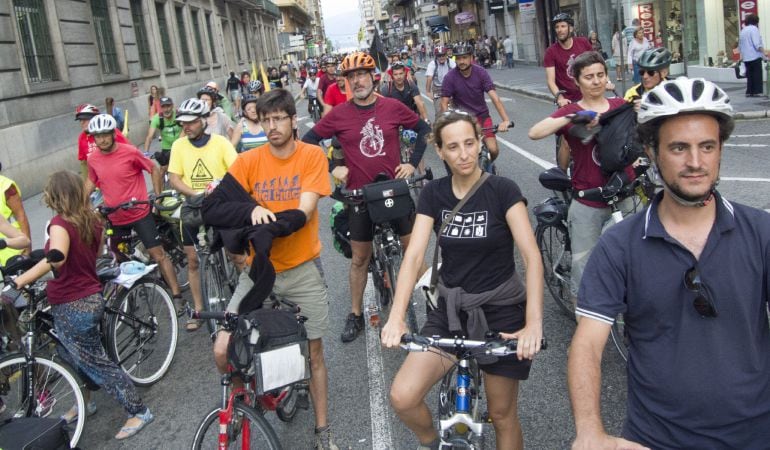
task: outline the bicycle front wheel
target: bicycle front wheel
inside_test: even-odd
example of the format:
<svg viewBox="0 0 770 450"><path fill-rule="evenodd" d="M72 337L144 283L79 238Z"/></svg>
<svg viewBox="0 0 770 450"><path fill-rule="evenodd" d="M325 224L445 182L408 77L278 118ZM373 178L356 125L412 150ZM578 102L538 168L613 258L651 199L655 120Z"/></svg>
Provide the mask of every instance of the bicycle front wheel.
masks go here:
<svg viewBox="0 0 770 450"><path fill-rule="evenodd" d="M112 357L137 386L150 386L162 378L168 370L175 354L177 342L178 325L175 309L171 298L168 293L161 285L148 279L139 281L127 290L122 290L107 310L110 315L107 336L107 347Z"/></svg>
<svg viewBox="0 0 770 450"><path fill-rule="evenodd" d="M227 443L225 448L244 450L278 450L282 448L279 440L273 429L264 417L255 410L241 403L234 403L231 418L224 426L220 425L220 408L215 408L206 415L196 431L192 448L194 450L207 450L219 448L220 439Z"/></svg>
<svg viewBox="0 0 770 450"><path fill-rule="evenodd" d="M32 361L27 361L24 355L16 353L0 359L0 399L4 408L0 413L0 423L20 417L48 417L57 418L65 414L74 406L80 411L85 411L85 402L78 382L68 369L53 361L43 357L37 357ZM86 414L79 414L77 420L68 426L70 434L70 447L75 448L82 434Z"/></svg>
<svg viewBox="0 0 770 450"><path fill-rule="evenodd" d="M571 264L572 260L569 236L566 227L557 225L538 225L536 232L536 239L543 259L545 283L553 298L564 313L574 321L575 317L575 305L572 300L571 287Z"/></svg>
<svg viewBox="0 0 770 450"><path fill-rule="evenodd" d="M226 277L222 252L215 252L206 255L200 262L200 274L201 292L205 311L220 312L226 309L230 296L226 288L228 283ZM210 334L215 333L217 328L217 322L213 319L208 319L205 323Z"/></svg>

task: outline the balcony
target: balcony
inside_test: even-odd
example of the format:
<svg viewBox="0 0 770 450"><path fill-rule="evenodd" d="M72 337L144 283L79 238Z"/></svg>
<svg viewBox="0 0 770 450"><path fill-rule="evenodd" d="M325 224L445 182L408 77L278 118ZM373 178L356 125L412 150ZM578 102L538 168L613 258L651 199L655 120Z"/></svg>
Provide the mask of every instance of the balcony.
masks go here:
<svg viewBox="0 0 770 450"><path fill-rule="evenodd" d="M280 10L276 4L271 0L254 0L258 11L261 11L277 19L281 19L281 14Z"/></svg>
<svg viewBox="0 0 770 450"><path fill-rule="evenodd" d="M281 9L286 9L291 14L299 21L305 23L309 23L312 17L309 12L306 8L303 2L295 0L275 0L275 4Z"/></svg>

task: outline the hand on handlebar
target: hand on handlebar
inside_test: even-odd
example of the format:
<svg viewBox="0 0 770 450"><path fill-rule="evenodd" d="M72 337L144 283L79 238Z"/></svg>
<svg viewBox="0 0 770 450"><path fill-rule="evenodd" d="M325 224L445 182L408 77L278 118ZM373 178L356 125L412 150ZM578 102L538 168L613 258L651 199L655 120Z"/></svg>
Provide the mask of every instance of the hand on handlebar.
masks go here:
<svg viewBox="0 0 770 450"><path fill-rule="evenodd" d="M402 336L409 332L408 328L404 320L392 316L383 327L380 336L382 346L388 348L396 348L400 346Z"/></svg>
<svg viewBox="0 0 770 450"><path fill-rule="evenodd" d="M517 339L517 357L519 360L526 359L533 359L536 354L541 350L542 339L543 337L542 326L528 325L523 328L513 333L500 333L500 337L503 339Z"/></svg>
<svg viewBox="0 0 770 450"><path fill-rule="evenodd" d="M507 120L506 120L497 125L497 132L505 132L509 129L511 122Z"/></svg>
<svg viewBox="0 0 770 450"><path fill-rule="evenodd" d="M560 108L572 103L571 100L570 100L563 96L560 97L560 98L556 100L556 103L558 106Z"/></svg>
<svg viewBox="0 0 770 450"><path fill-rule="evenodd" d="M415 167L408 163L403 163L396 167L396 175L395 173L396 178L409 178L413 175L415 171Z"/></svg>
<svg viewBox="0 0 770 450"><path fill-rule="evenodd" d="M349 170L346 166L338 166L333 169L331 173L333 177L341 181L343 185L347 183L348 180Z"/></svg>

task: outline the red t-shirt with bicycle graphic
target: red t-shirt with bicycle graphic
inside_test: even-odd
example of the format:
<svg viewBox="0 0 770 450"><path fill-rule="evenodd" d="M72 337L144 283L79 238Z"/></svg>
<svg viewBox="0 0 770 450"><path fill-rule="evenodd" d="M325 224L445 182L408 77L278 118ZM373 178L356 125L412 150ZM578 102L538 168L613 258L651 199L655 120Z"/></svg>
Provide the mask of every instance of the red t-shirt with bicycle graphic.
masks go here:
<svg viewBox="0 0 770 450"><path fill-rule="evenodd" d="M381 172L395 178L395 170L400 164L400 143L399 126L414 130L420 117L399 101L389 98L378 97L374 104L360 107L352 101L336 106L314 126L313 131L322 138L326 139L336 135L342 147L346 165L349 170L347 186L350 189L357 189L370 182Z"/></svg>

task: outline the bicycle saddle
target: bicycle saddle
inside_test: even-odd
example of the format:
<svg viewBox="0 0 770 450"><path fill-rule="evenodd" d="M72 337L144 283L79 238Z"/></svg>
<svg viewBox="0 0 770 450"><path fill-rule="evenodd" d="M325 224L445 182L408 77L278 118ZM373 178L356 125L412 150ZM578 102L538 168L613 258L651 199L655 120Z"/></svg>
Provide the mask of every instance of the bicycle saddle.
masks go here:
<svg viewBox="0 0 770 450"><path fill-rule="evenodd" d="M559 192L566 192L572 188L570 176L565 171L558 167L553 167L541 173L538 178L541 185L547 189Z"/></svg>

